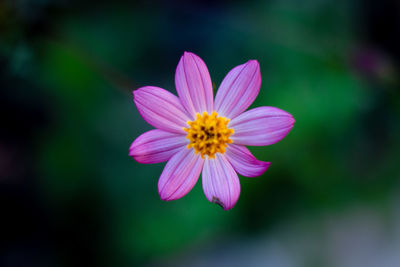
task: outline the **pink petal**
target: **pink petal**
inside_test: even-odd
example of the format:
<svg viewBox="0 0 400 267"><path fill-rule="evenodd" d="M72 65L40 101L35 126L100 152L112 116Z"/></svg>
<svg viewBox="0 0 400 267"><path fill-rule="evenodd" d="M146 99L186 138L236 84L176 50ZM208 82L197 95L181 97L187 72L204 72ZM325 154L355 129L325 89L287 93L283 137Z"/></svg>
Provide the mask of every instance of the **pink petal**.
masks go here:
<svg viewBox="0 0 400 267"><path fill-rule="evenodd" d="M150 86L146 86L133 91L134 101L142 117L151 125L155 127L169 132L185 134L182 128L187 125L187 121L190 120L185 110L176 96L161 88Z"/></svg>
<svg viewBox="0 0 400 267"><path fill-rule="evenodd" d="M274 144L284 138L292 128L295 121L291 114L278 108L270 107L258 107L245 112L229 122L228 127L234 129L234 133L231 137L234 143L237 144L255 146L261 146Z"/></svg>
<svg viewBox="0 0 400 267"><path fill-rule="evenodd" d="M270 162L265 162L257 160L245 146L240 145L230 144L226 149L225 155L235 170L235 171L244 176L249 177L254 177L258 176L262 174L267 170L270 165Z"/></svg>
<svg viewBox="0 0 400 267"><path fill-rule="evenodd" d="M207 67L200 57L190 52L185 52L181 58L177 67L175 77L175 83L177 92L183 105L191 116L195 118L196 111L202 114L203 111L210 113L213 111L213 92L211 80Z"/></svg>
<svg viewBox="0 0 400 267"><path fill-rule="evenodd" d="M193 149L188 149L185 147L172 157L167 163L164 169L158 182L158 188L161 199L166 201L175 200L180 198L186 195L193 187L196 183L201 172L203 165L204 160L201 158L200 153L196 154L194 153Z"/></svg>
<svg viewBox="0 0 400 267"><path fill-rule="evenodd" d="M221 206L224 210L228 210L233 208L239 197L240 193L240 183L238 177L236 173L229 162L223 154L217 153L214 159L208 158L206 159L204 164L202 177L203 189L206 196L209 201L217 204Z"/></svg>
<svg viewBox="0 0 400 267"><path fill-rule="evenodd" d="M255 60L251 60L246 63L238 66L233 69L226 75L217 92L215 100L215 110L222 116L232 119L248 108L256 98L259 92L261 84L261 77L259 63Z"/></svg>
<svg viewBox="0 0 400 267"><path fill-rule="evenodd" d="M186 139L184 135L167 132L158 129L154 129L147 132L139 136L132 144L129 150L129 155L133 157L137 161L140 163L156 163L163 162L168 160L183 147L188 144L188 139Z"/></svg>

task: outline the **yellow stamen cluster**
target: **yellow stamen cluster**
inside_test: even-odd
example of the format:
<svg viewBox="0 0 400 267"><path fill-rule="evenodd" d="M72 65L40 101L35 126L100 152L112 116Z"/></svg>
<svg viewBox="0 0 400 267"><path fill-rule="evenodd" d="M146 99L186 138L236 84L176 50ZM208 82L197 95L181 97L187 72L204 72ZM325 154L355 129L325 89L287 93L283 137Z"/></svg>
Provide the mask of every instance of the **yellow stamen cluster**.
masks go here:
<svg viewBox="0 0 400 267"><path fill-rule="evenodd" d="M203 159L204 155L208 155L210 158L214 158L217 152L223 154L228 144L234 142L228 137L235 132L227 127L228 122L229 124L229 119L222 117L218 117L218 113L214 112L210 115L206 112L203 112L202 116L197 112L195 121L188 121L189 128L182 128L188 133L186 137L190 140L190 142L187 147L188 149L192 147L194 148L196 154L200 152Z"/></svg>

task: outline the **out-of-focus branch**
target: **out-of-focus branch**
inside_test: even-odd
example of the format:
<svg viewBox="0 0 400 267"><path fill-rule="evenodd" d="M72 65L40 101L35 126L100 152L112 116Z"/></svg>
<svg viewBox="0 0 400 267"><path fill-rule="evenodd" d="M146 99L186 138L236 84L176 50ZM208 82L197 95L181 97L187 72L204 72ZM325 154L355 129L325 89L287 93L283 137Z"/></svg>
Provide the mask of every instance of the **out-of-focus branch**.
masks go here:
<svg viewBox="0 0 400 267"><path fill-rule="evenodd" d="M124 92L130 92L136 88L134 81L126 75L117 70L91 53L91 52L83 48L74 42L72 41L59 38L54 38L49 41L56 43L77 56L84 63L91 68L96 72L102 75L113 87L118 89Z"/></svg>

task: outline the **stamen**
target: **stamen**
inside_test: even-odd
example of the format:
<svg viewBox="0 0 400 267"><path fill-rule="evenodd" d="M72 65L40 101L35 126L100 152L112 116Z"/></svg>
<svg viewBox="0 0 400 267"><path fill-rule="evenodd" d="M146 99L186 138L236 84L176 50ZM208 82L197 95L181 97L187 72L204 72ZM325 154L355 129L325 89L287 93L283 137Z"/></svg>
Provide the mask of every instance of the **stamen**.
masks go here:
<svg viewBox="0 0 400 267"><path fill-rule="evenodd" d="M197 112L195 121L188 121L189 128L182 128L188 133L186 137L190 142L187 147L189 149L193 147L196 154L200 152L203 159L206 154L211 158L214 158L216 153L220 153L223 154L228 144L234 142L228 137L235 132L227 127L229 119L222 117L218 117L218 114L214 111L210 116L206 111L201 115Z"/></svg>

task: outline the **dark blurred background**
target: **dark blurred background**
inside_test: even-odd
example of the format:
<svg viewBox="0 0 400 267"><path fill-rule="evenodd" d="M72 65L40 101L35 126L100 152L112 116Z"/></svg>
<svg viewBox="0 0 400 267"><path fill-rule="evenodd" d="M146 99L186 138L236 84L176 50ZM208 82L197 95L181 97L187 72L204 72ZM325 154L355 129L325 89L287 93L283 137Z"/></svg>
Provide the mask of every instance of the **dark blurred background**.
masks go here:
<svg viewBox="0 0 400 267"><path fill-rule="evenodd" d="M387 0L302 0L236 1L152 1L0 0L0 223L0 266L179 266L370 267L399 267L400 261L400 2ZM226 212L206 200L199 182L183 200L162 203L157 192L157 180L165 164L140 165L128 156L128 148L135 138L150 128L139 115L132 101L131 90L148 84L162 87L174 93L174 72L183 51L191 51L203 58L217 87L230 69L251 59L260 61L263 81L260 93L253 106L275 106L291 112L297 121L293 130L284 140L272 146L250 148L259 159L273 162L268 171L259 178L241 177L242 195L233 210Z"/></svg>

